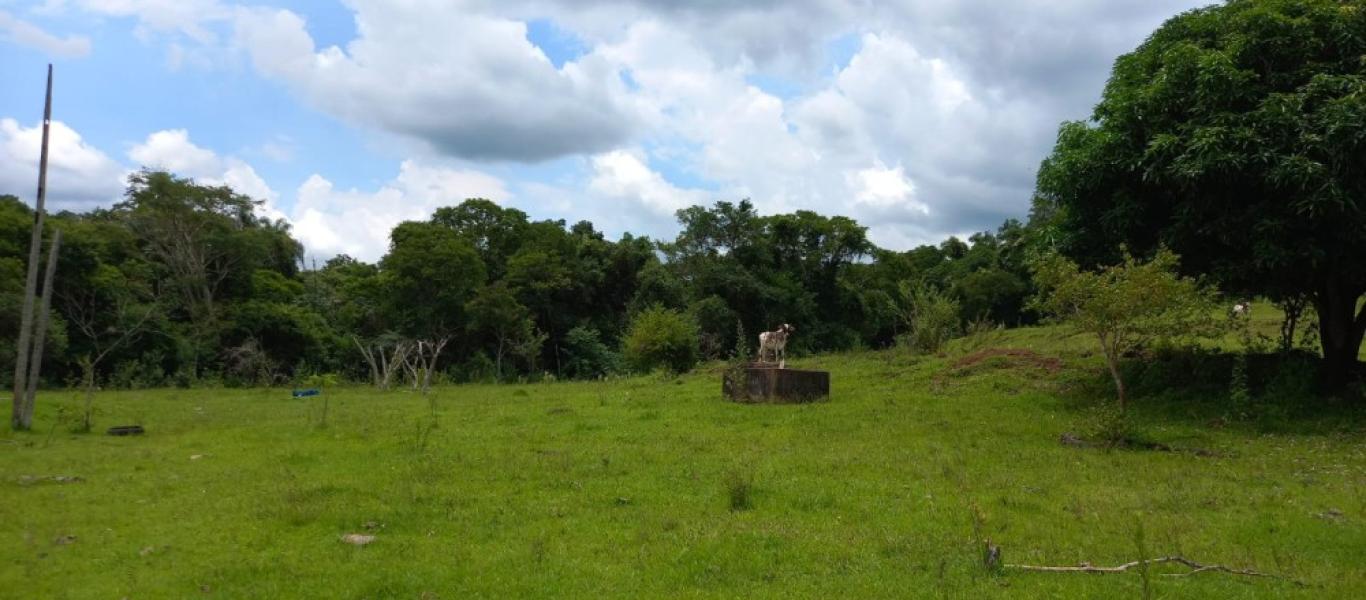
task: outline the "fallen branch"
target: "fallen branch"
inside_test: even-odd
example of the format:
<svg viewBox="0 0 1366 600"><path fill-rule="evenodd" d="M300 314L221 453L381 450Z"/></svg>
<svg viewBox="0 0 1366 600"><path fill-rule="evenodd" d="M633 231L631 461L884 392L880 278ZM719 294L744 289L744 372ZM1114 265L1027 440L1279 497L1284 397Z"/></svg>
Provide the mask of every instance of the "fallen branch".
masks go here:
<svg viewBox="0 0 1366 600"><path fill-rule="evenodd" d="M1249 569L1236 569L1216 564L1205 565L1180 556L1168 556L1135 561L1112 567L1095 566L1085 562L1077 566L1046 566L1005 564L1005 568L1030 571L1047 572L1117 573L1122 573L1139 566L1167 563L1178 563L1192 570L1187 573L1165 574L1176 577L1184 577L1203 572L1221 572L1236 575L1267 578L1287 581L1302 587L1306 585L1301 582Z"/></svg>

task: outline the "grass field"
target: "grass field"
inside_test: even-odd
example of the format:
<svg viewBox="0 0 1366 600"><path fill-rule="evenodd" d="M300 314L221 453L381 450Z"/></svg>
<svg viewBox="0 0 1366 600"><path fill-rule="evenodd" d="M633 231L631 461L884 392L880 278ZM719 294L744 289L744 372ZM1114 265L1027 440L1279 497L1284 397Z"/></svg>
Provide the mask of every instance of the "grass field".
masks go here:
<svg viewBox="0 0 1366 600"><path fill-rule="evenodd" d="M1044 328L1008 332L989 342L992 347L1034 349L1039 356L969 360L964 348L936 358L872 352L801 359L791 365L832 371L833 398L813 405L737 405L720 400L718 369L703 369L677 380L649 377L594 383L439 387L428 399L409 392L382 393L359 387L328 389L328 424L320 428L321 399L290 399L288 389L104 392L96 424L143 423L146 436L72 435L56 422L58 408L76 409L77 393L42 393L35 432L0 436L0 596L19 598L121 598L820 597L1143 597L1144 576L991 572L981 566L981 539L999 544L1006 563L1112 565L1135 559L1143 555L1181 554L1192 559L1278 574L1307 584L1213 573L1173 578L1184 569L1154 568L1147 578L1153 598L1266 597L1345 598L1366 596L1366 420L1350 410L1308 408L1274 429L1218 420L1219 399L1178 405L1170 398L1134 402L1143 435L1175 451L1079 449L1058 443L1061 434L1085 429L1089 403L1106 394L1096 358L1084 356L1085 341ZM373 534L376 541L360 548L340 541L348 533Z"/></svg>

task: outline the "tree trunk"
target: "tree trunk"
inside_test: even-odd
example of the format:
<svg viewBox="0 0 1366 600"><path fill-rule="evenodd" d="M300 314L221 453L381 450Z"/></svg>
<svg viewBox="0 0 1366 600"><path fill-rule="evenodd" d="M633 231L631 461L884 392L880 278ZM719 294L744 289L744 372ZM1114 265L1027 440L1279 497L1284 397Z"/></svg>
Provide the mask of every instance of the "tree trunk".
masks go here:
<svg viewBox="0 0 1366 600"><path fill-rule="evenodd" d="M495 361L496 381L501 384L504 380L501 365L505 350L506 336L500 333L498 339L498 344L495 357Z"/></svg>
<svg viewBox="0 0 1366 600"><path fill-rule="evenodd" d="M366 360L368 364L370 371L372 383L375 387L380 387L381 383L378 365L374 357L374 353L363 344L358 337L353 335L352 338Z"/></svg>
<svg viewBox="0 0 1366 600"><path fill-rule="evenodd" d="M1120 352L1116 347L1113 351L1106 336L1101 335L1100 339L1108 369L1114 381L1116 388L1119 409L1122 414L1126 411L1126 397L1124 384L1119 369Z"/></svg>
<svg viewBox="0 0 1366 600"><path fill-rule="evenodd" d="M83 372L83 381L85 389L85 399L82 426L82 431L86 433L91 432L93 425L92 420L94 391L95 385L95 363L87 358L79 362Z"/></svg>
<svg viewBox="0 0 1366 600"><path fill-rule="evenodd" d="M1357 305L1363 291L1345 286L1335 280L1329 280L1319 290L1315 297L1315 305L1318 312L1322 352L1324 361L1321 380L1325 392L1332 394L1342 392L1351 381L1353 376L1360 367L1358 356L1366 331L1366 305L1358 312Z"/></svg>

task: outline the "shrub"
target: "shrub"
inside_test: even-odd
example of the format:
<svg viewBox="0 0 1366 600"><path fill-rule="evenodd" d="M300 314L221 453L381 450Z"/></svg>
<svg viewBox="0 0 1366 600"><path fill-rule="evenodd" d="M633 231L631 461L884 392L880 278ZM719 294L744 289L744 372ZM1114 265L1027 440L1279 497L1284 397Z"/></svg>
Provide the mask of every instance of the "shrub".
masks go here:
<svg viewBox="0 0 1366 600"><path fill-rule="evenodd" d="M562 369L566 376L576 379L592 379L618 372L620 366L620 356L601 341L598 330L586 327L575 327L567 332L562 350L564 360Z"/></svg>
<svg viewBox="0 0 1366 600"><path fill-rule="evenodd" d="M924 283L914 284L904 280L899 287L902 298L901 317L903 323L910 331L901 341L918 351L931 353L940 351L946 343L958 334L960 327L959 318L960 306L950 295L939 289Z"/></svg>
<svg viewBox="0 0 1366 600"><path fill-rule="evenodd" d="M475 353L466 360L455 367L451 375L454 380L469 383L489 383L497 381L497 371L494 361L488 357L487 353L480 351Z"/></svg>
<svg viewBox="0 0 1366 600"><path fill-rule="evenodd" d="M1179 257L1163 247L1151 260L1141 261L1125 253L1124 262L1094 271L1085 270L1061 255L1053 254L1042 257L1033 264L1036 279L1041 289L1032 306L1093 336L1099 343L1115 385L1120 412L1126 407L1126 394L1119 364L1123 356L1152 342L1215 336L1224 332L1214 317L1216 303L1213 291L1193 279L1180 276L1177 268Z"/></svg>
<svg viewBox="0 0 1366 600"><path fill-rule="evenodd" d="M691 304L688 309L689 314L699 327L699 346L702 356L708 359L721 358L736 345L732 338L736 333L735 323L738 316L721 297L713 295Z"/></svg>
<svg viewBox="0 0 1366 600"><path fill-rule="evenodd" d="M632 370L643 372L662 367L680 374L691 369L698 361L698 334L696 325L681 312L655 306L639 313L631 322L624 344L625 359Z"/></svg>

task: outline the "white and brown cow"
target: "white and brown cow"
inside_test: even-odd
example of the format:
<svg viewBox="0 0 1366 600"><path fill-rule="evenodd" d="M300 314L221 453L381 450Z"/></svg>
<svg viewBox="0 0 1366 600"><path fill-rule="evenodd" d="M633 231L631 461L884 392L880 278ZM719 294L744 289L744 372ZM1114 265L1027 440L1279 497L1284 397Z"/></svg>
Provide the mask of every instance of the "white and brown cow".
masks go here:
<svg viewBox="0 0 1366 600"><path fill-rule="evenodd" d="M795 326L784 323L775 331L759 333L759 361L763 362L766 355L772 354L773 362L778 362L781 369L785 366L785 347L791 333L796 330Z"/></svg>

